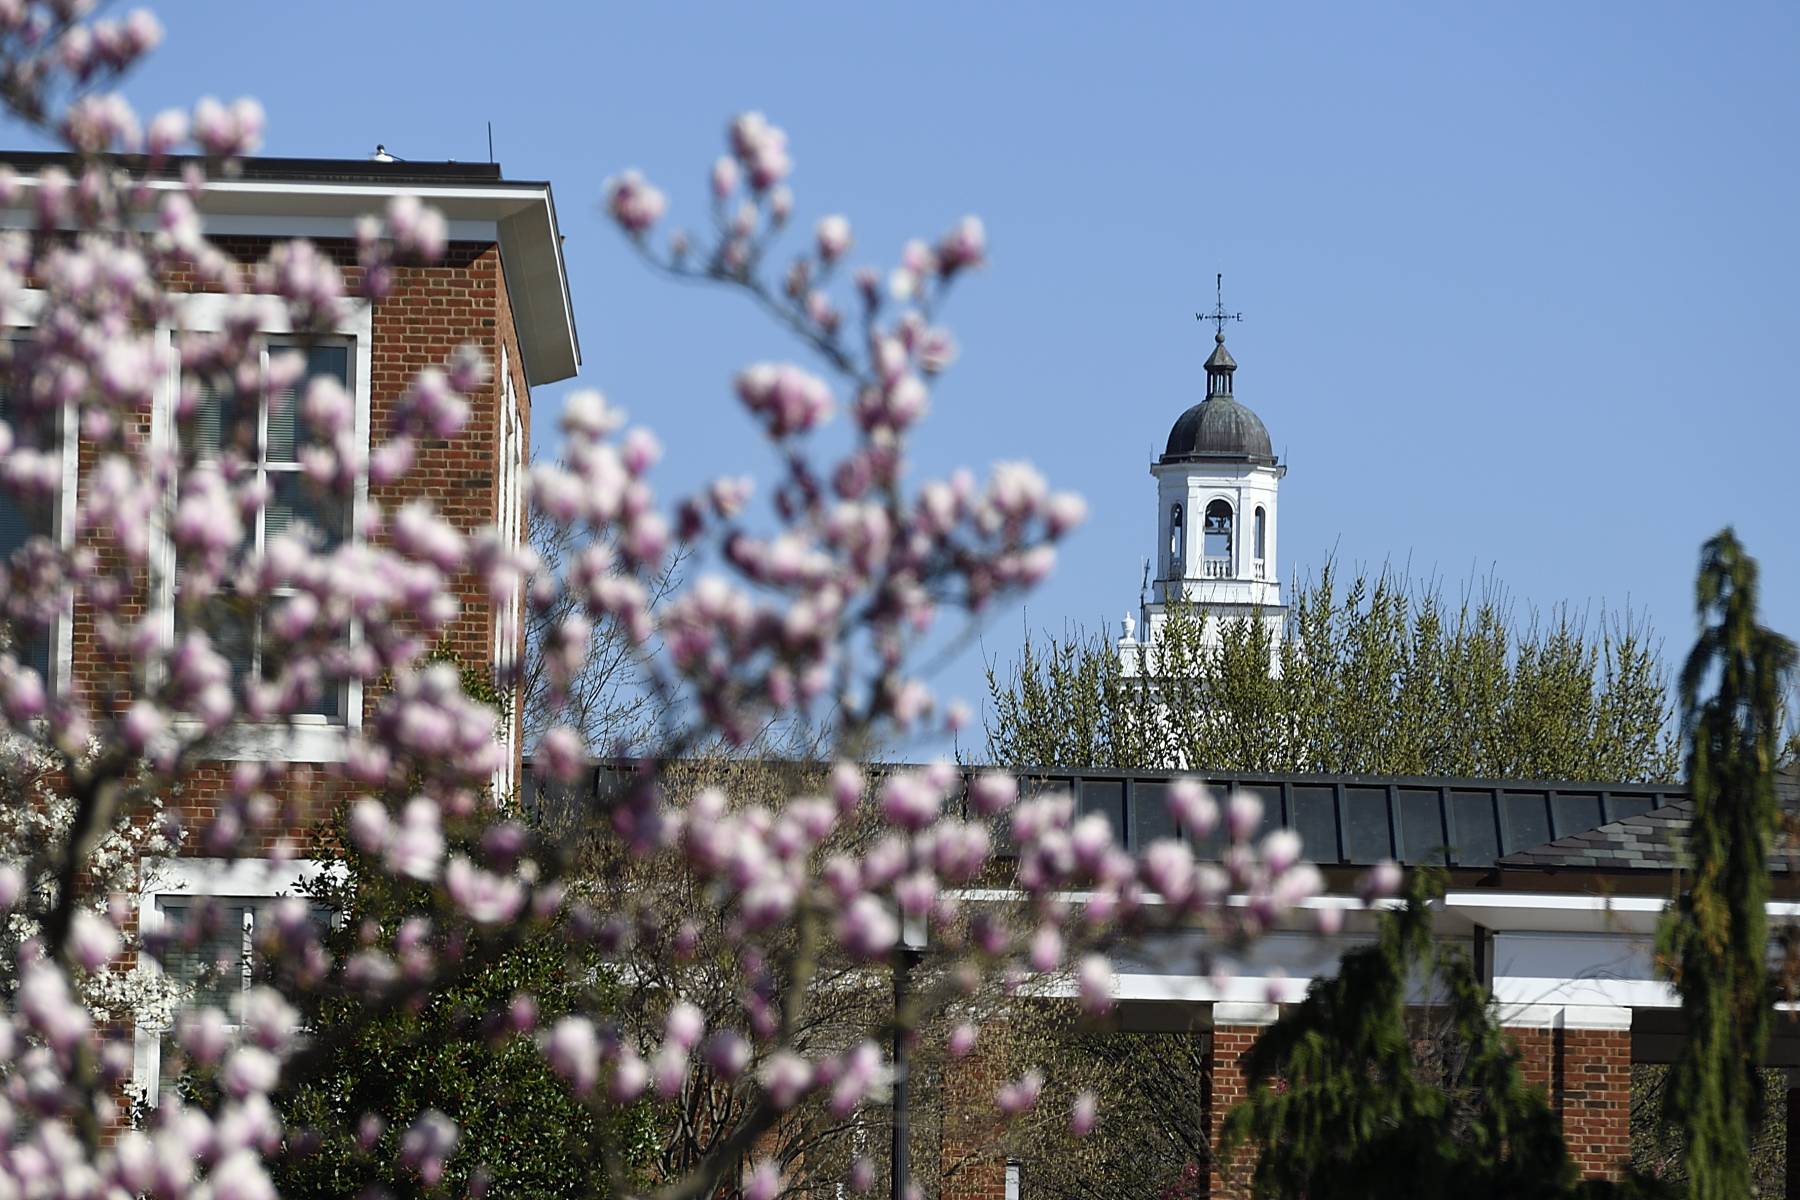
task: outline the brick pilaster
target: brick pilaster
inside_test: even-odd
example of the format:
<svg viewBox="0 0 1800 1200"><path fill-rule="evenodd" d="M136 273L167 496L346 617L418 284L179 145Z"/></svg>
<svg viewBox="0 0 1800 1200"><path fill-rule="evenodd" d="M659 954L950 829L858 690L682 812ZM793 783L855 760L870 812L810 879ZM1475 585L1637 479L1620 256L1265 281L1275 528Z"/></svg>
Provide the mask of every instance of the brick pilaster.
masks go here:
<svg viewBox="0 0 1800 1200"><path fill-rule="evenodd" d="M975 1050L965 1058L944 1064L944 1109L940 1131L941 1168L944 1173L940 1188L940 1200L1006 1200L1006 1157L994 1149L1001 1132L994 1101L997 1091L1004 1084L1002 1054L994 1042L1003 1034L998 1022L990 1022L982 1031Z"/></svg>
<svg viewBox="0 0 1800 1200"><path fill-rule="evenodd" d="M1619 1180L1630 1153L1630 1031L1613 1029L1566 1029L1559 1031L1562 1041L1562 1104L1560 1113L1569 1150L1586 1178Z"/></svg>
<svg viewBox="0 0 1800 1200"><path fill-rule="evenodd" d="M1585 1178L1618 1180L1630 1155L1630 1034L1628 1028L1571 1028L1560 1025L1553 1028L1508 1028L1507 1032L1521 1053L1521 1071L1527 1083L1543 1088L1561 1124L1569 1152Z"/></svg>
<svg viewBox="0 0 1800 1200"><path fill-rule="evenodd" d="M1225 1005L1216 1006L1208 1056L1208 1074L1205 1100L1206 1126L1213 1157L1206 1174L1204 1195L1214 1200L1235 1200L1249 1195L1248 1174L1251 1158L1250 1150L1241 1150L1229 1164L1219 1158L1220 1130L1231 1107L1248 1096L1248 1086L1240 1061L1273 1018L1274 1010L1268 1007L1267 1018L1255 1024L1223 1023Z"/></svg>

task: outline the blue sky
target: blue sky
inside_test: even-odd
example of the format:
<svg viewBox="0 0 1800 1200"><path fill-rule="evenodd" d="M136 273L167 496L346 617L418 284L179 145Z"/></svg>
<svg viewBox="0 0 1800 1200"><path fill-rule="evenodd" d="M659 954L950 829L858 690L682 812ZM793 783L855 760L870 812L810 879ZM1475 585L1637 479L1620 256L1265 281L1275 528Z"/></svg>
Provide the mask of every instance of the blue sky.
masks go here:
<svg viewBox="0 0 1800 1200"><path fill-rule="evenodd" d="M920 451L923 470L1023 456L1089 499L1093 517L1029 607L996 614L984 645L1004 658L1030 625L1113 622L1136 599L1139 563L1154 543L1154 490L1146 469L1176 415L1201 396L1209 334L1192 320L1224 271L1240 397L1264 418L1289 469L1281 507L1282 573L1392 561L1455 586L1492 572L1523 606L1629 604L1655 622L1673 663L1689 644L1697 546L1730 522L1763 562L1767 622L1800 634L1800 564L1791 547L1800 491L1800 295L1799 10L1792 5L820 4L459 5L311 4L306 15L223 2L164 6L169 42L129 91L144 111L210 93L258 95L269 111L268 153L362 157L379 141L406 158L486 158L486 121L507 174L555 183L586 364L580 376L656 428L671 451L661 479L671 493L720 471L767 470L727 384L743 362L798 353L739 300L657 282L628 255L593 206L607 175L637 165L672 194L676 216L701 215L705 174L731 113L759 107L791 134L800 228L825 211L852 216L859 260L891 263L907 235L935 235L965 211L986 219L994 262L964 287L948 312L965 354L939 389ZM944 671L942 687L980 701L980 658L970 651ZM538 393L539 421L565 388Z"/></svg>

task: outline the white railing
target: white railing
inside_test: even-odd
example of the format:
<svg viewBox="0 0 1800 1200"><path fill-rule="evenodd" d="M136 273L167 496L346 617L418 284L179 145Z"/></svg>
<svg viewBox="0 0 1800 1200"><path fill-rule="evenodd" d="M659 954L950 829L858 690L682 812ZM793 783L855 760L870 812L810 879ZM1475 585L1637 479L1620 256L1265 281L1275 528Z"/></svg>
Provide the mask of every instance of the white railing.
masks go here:
<svg viewBox="0 0 1800 1200"><path fill-rule="evenodd" d="M1259 580L1266 580L1266 561L1261 558L1254 559L1254 577Z"/></svg>
<svg viewBox="0 0 1800 1200"><path fill-rule="evenodd" d="M1208 579L1224 579L1232 577L1232 560L1228 557L1205 556L1203 560L1202 577Z"/></svg>

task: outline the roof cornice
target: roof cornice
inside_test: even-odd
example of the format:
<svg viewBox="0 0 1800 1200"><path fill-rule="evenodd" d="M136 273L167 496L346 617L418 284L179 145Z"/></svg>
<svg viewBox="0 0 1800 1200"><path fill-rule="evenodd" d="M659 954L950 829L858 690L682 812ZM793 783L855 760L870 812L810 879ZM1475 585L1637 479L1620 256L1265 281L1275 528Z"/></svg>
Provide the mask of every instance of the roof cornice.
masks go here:
<svg viewBox="0 0 1800 1200"><path fill-rule="evenodd" d="M497 164L393 163L353 160L247 159L231 177L207 178L195 207L209 235L350 237L357 217L377 212L394 196L413 195L444 214L452 241L482 240L498 243L507 290L516 318L528 384L535 385L569 378L580 368L581 356L553 191L549 181L504 180ZM26 189L36 187L36 173L50 167L72 167L80 161L69 154L0 151L0 166L11 166ZM146 180L156 192L183 189L182 166L197 159L167 159ZM144 160L117 159L123 170L143 172ZM29 219L22 209L0 217L9 226Z"/></svg>

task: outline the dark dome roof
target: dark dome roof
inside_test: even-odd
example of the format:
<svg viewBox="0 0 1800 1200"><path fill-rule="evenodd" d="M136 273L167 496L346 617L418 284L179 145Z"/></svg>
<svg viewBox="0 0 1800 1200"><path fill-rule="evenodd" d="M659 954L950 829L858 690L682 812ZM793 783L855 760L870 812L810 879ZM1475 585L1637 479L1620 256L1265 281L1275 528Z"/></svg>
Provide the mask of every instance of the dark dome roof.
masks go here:
<svg viewBox="0 0 1800 1200"><path fill-rule="evenodd" d="M1163 461L1197 458L1242 460L1272 464L1274 459L1270 437L1262 421L1248 408L1227 395L1215 395L1184 411L1171 429Z"/></svg>

